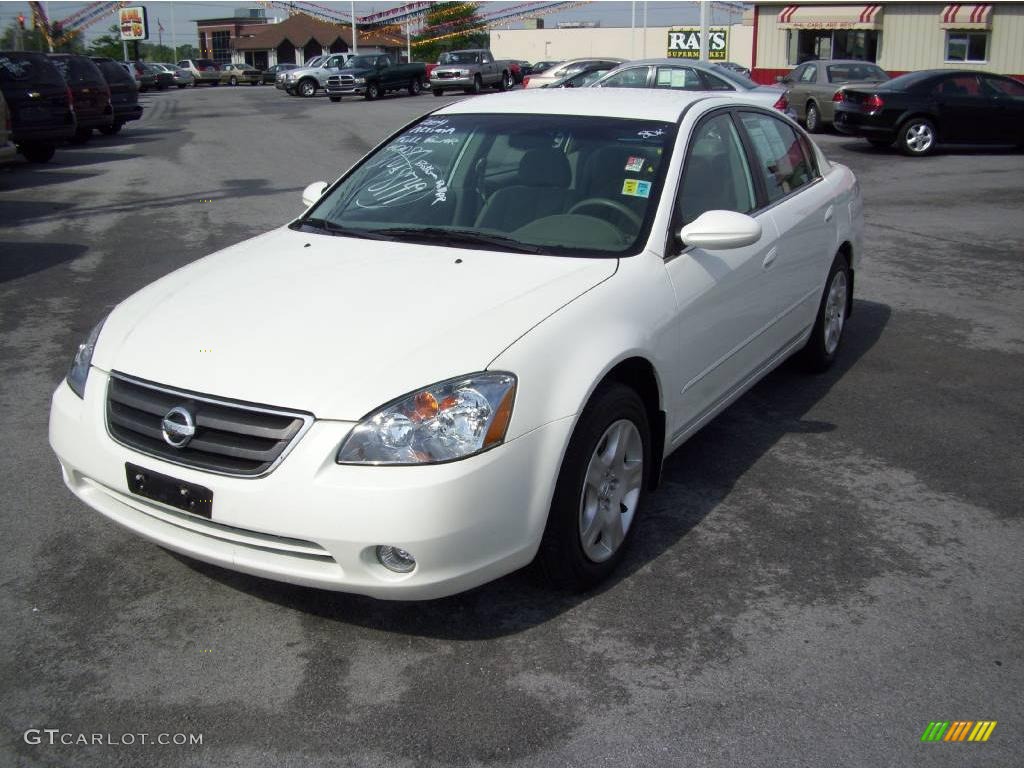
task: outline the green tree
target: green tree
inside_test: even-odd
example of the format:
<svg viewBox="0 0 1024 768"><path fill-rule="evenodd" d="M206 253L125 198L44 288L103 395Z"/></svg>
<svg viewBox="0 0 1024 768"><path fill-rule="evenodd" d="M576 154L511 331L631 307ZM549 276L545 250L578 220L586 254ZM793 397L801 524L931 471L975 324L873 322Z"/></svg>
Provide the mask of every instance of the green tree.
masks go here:
<svg viewBox="0 0 1024 768"><path fill-rule="evenodd" d="M426 27L423 33L413 38L412 43L414 59L425 61L436 61L442 52L467 48L486 47L488 43L488 34L483 28L477 12L478 3L454 2L441 2L433 5L426 16ZM432 38L442 37L439 41Z"/></svg>
<svg viewBox="0 0 1024 768"><path fill-rule="evenodd" d="M49 52L49 47L40 29L35 29L29 17L26 21L26 26L25 30L19 30L16 20L10 23L0 36L0 49L11 50L19 49L29 51ZM84 52L80 34L75 33L65 41L54 47L54 52L77 53ZM51 24L51 39L58 40L65 35L58 22Z"/></svg>

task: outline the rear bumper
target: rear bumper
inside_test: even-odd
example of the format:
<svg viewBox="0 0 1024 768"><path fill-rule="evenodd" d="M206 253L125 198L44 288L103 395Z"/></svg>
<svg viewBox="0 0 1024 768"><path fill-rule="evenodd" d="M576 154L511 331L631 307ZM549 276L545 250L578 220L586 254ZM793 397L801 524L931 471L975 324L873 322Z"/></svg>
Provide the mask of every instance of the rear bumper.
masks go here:
<svg viewBox="0 0 1024 768"><path fill-rule="evenodd" d="M845 135L858 136L869 138L895 138L895 131L891 125L880 125L874 122L872 116L849 110L836 109L832 123L836 131Z"/></svg>
<svg viewBox="0 0 1024 768"><path fill-rule="evenodd" d="M118 105L114 105L114 119L115 123L122 123L135 120L139 120L143 113L142 105L137 104Z"/></svg>
<svg viewBox="0 0 1024 768"><path fill-rule="evenodd" d="M69 122L61 126L29 127L16 129L12 136L12 141L16 144L41 144L58 143L74 136L77 125L73 119Z"/></svg>
<svg viewBox="0 0 1024 768"><path fill-rule="evenodd" d="M115 112L108 107L104 113L98 114L77 115L77 124L79 129L87 129L111 126L115 121Z"/></svg>

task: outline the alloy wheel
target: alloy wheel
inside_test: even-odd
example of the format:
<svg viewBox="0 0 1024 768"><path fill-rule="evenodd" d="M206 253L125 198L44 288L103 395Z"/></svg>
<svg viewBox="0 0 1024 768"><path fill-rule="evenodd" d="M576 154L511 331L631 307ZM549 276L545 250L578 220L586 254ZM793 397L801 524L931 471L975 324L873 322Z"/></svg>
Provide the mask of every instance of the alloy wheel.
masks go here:
<svg viewBox="0 0 1024 768"><path fill-rule="evenodd" d="M841 270L836 272L830 287L825 309L824 324L824 341L826 353L830 355L834 354L839 344L845 321L848 291L847 280L845 271Z"/></svg>
<svg viewBox="0 0 1024 768"><path fill-rule="evenodd" d="M628 419L620 419L609 426L599 440L588 465L579 505L579 527L580 543L587 558L594 562L604 562L613 556L621 546L635 515L641 494L644 475L643 459L644 451L643 441L635 424Z"/></svg>

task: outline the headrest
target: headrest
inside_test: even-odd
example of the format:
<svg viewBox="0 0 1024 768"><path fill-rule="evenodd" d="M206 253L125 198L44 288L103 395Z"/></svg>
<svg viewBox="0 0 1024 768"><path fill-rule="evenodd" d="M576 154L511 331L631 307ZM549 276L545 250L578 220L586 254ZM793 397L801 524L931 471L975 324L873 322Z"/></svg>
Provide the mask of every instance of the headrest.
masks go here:
<svg viewBox="0 0 1024 768"><path fill-rule="evenodd" d="M533 187L547 187L568 188L571 182L571 168L564 154L558 150L552 148L528 150L520 160L517 183L521 185Z"/></svg>

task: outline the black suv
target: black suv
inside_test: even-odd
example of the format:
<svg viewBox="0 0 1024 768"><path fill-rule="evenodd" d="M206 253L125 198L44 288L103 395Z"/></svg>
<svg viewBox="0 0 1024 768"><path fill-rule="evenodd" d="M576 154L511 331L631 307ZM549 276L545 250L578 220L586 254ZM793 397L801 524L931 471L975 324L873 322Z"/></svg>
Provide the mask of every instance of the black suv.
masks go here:
<svg viewBox="0 0 1024 768"><path fill-rule="evenodd" d="M99 127L100 132L109 135L118 133L126 122L141 119L143 108L138 102L138 88L134 78L121 64L110 58L104 57L92 57L92 61L99 69L106 81L109 88L114 115L114 122L110 127Z"/></svg>
<svg viewBox="0 0 1024 768"><path fill-rule="evenodd" d="M73 137L76 131L76 120L71 101L71 92L60 71L45 54L32 52L0 51L0 87L11 112L13 141L26 159L32 162L46 162L53 157L56 144Z"/></svg>
<svg viewBox="0 0 1024 768"><path fill-rule="evenodd" d="M111 103L111 92L104 77L98 67L86 56L71 54L50 54L49 57L61 72L72 93L72 106L74 110L77 124L76 133L71 139L72 143L84 143L90 137L93 128L103 129L112 127L114 120L114 113Z"/></svg>

